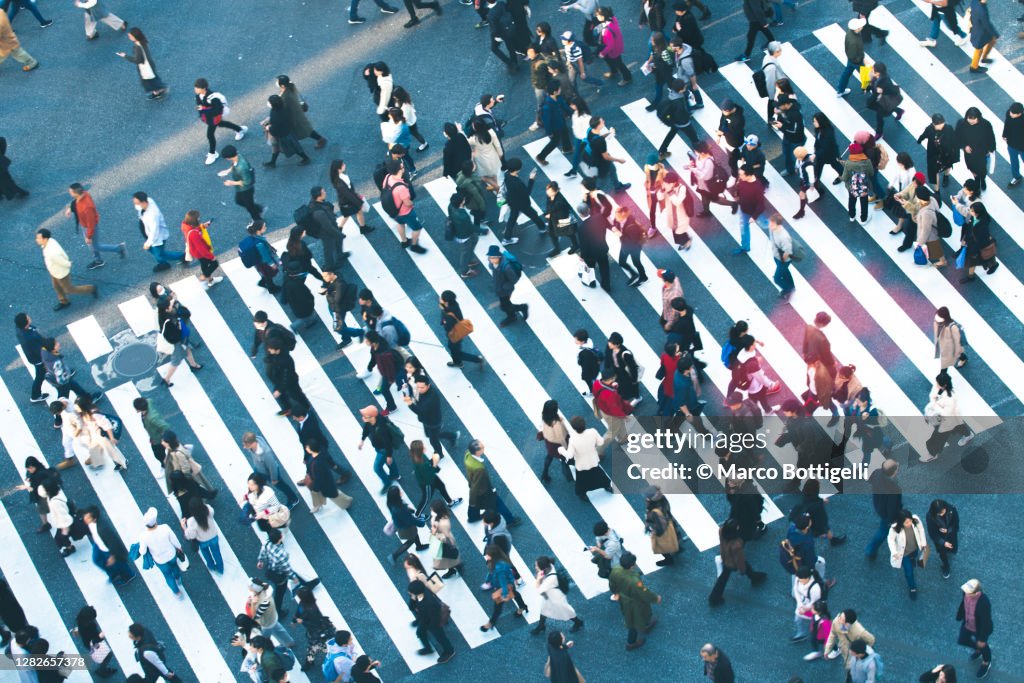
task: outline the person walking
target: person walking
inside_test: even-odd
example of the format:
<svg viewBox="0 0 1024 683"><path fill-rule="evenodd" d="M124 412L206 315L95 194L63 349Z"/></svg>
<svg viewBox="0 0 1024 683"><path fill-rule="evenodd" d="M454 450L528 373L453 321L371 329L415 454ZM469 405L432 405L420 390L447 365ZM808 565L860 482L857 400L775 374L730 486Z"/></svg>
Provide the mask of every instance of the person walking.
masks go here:
<svg viewBox="0 0 1024 683"><path fill-rule="evenodd" d="M966 110L964 117L956 125L953 136L956 146L963 151L965 164L978 184L978 197L987 189L986 178L988 174L990 158L996 151L996 140L991 122L983 118L980 110L973 106Z"/></svg>
<svg viewBox="0 0 1024 683"><path fill-rule="evenodd" d="M965 221L963 226L961 243L966 252L964 264L967 268L967 274L959 280L962 285L972 282L976 279L975 271L978 265L982 266L988 275L993 274L1000 264L996 258L997 248L995 240L991 233L991 216L985 206L980 201L975 201L969 206L970 220Z"/></svg>
<svg viewBox="0 0 1024 683"><path fill-rule="evenodd" d="M250 583L246 600L246 613L251 615L261 632L263 637L269 639L271 635L284 647L289 649L295 647L295 640L281 622L282 612L276 603L278 594L274 586L257 578L250 578ZM261 550L261 558L263 554Z"/></svg>
<svg viewBox="0 0 1024 683"><path fill-rule="evenodd" d="M767 206L765 196L766 188L764 181L745 165L739 169L738 180L734 187L734 194L739 208L740 236L740 246L732 251L734 255L750 252L750 223L752 219L764 230L768 229L768 222L765 213Z"/></svg>
<svg viewBox="0 0 1024 683"><path fill-rule="evenodd" d="M899 465L897 461L889 459L883 462L880 468L873 471L869 477L869 482L871 486L873 507L879 520L878 526L868 545L865 550L865 556L872 561L876 559L879 547L886 540L889 528L895 521L903 505L901 488L895 479L899 469Z"/></svg>
<svg viewBox="0 0 1024 683"><path fill-rule="evenodd" d="M541 419L541 425L536 438L544 443L546 451L541 477L541 481L546 484L551 482L549 471L551 463L555 460L560 461L566 481L573 482L573 476L569 464L569 458L563 453L569 446L570 438L565 423L560 414L557 401L550 399L543 404ZM600 442L599 434L596 441Z"/></svg>
<svg viewBox="0 0 1024 683"><path fill-rule="evenodd" d="M341 215L337 220L339 230L343 229L349 218L354 216L359 229L360 234L369 234L376 229L367 225L363 208L366 204L365 197L355 191L354 184L349 175L346 162L341 159L336 159L331 162L329 173L329 179L336 192L338 208Z"/></svg>
<svg viewBox="0 0 1024 683"><path fill-rule="evenodd" d="M842 182L846 185L848 196L847 208L849 218L851 222L857 221L857 205L860 205L859 223L866 225L868 218L868 195L870 194L871 180L875 173L874 167L865 154L863 146L853 141L848 148L848 158L842 162L843 170L841 177Z"/></svg>
<svg viewBox="0 0 1024 683"><path fill-rule="evenodd" d="M521 519L513 515L502 499L497 493L496 489L492 483L487 463L484 443L478 439L474 439L468 446L464 459L464 467L469 489L468 506L468 521L472 523L480 520L486 511L497 511L508 523L509 528L517 526L521 523Z"/></svg>
<svg viewBox="0 0 1024 683"><path fill-rule="evenodd" d="M292 126L292 120L285 107L284 100L280 95L275 94L268 97L269 115L261 122L261 126L269 137L272 155L270 159L262 164L264 168L275 168L279 155L283 152L288 159L296 155L300 156L299 166L309 165L310 160L294 132Z"/></svg>
<svg viewBox="0 0 1024 683"><path fill-rule="evenodd" d="M322 509L327 500L331 500L336 506L343 510L351 506L353 499L338 489L335 473L335 465L330 455L326 453L324 440L316 435L305 440L304 444L305 452L306 477L298 484L309 488L313 504L311 512L315 514Z"/></svg>
<svg viewBox="0 0 1024 683"><path fill-rule="evenodd" d="M159 330L158 345L158 352L167 354L169 366L165 375L160 375L162 384L168 388L173 386L171 379L176 372L182 360L186 360L193 373L197 372L204 367L195 360L192 348L188 341L185 331L187 327L182 309L174 298L161 301L157 311L157 322Z"/></svg>
<svg viewBox="0 0 1024 683"><path fill-rule="evenodd" d="M854 640L850 646L850 656L847 676L849 683L872 683L879 680L879 673L881 669L881 660L879 655L865 642L861 640Z"/></svg>
<svg viewBox="0 0 1024 683"><path fill-rule="evenodd" d="M849 669L851 656L850 647L853 642L860 641L872 646L876 643L874 635L867 630L859 620L855 610L849 608L841 611L832 621L832 625L824 647L826 659L834 659L841 655L844 660L844 669Z"/></svg>
<svg viewBox="0 0 1024 683"><path fill-rule="evenodd" d="M558 454L564 458L567 474L569 463L576 468L575 493L580 500L588 501L587 492L594 490L603 489L608 492L612 492L610 480L600 464L600 454L608 439L600 437L596 429L586 427L586 422L582 416L573 416L569 422L571 428L568 432L568 444L556 447Z"/></svg>
<svg viewBox="0 0 1024 683"><path fill-rule="evenodd" d="M958 446L963 447L974 438L974 434L961 416L953 390L952 379L944 370L935 378L935 384L925 409L926 418L933 427L932 433L926 442L927 454L922 454L918 460L925 463L936 459L952 435L959 435Z"/></svg>
<svg viewBox="0 0 1024 683"><path fill-rule="evenodd" d="M464 318L455 293L449 290L445 290L440 294L439 305L441 312L441 325L445 332L448 340L448 349L452 360L447 363L448 367L462 368L465 361L476 363L482 368L484 361L481 356L463 351L462 346L468 335L472 333L473 329L472 323Z"/></svg>
<svg viewBox="0 0 1024 683"><path fill-rule="evenodd" d="M444 603L419 580L414 580L409 583L408 589L410 600L409 604L415 618L416 634L423 646L416 654L423 655L429 655L436 651L427 635L433 639L439 649L437 663L442 664L448 663L455 656L455 649L445 632Z"/></svg>
<svg viewBox="0 0 1024 683"><path fill-rule="evenodd" d="M953 165L959 161L960 153L960 147L954 129L947 124L942 114L936 113L931 116L931 122L916 139L918 143L925 142L926 148L927 180L937 192L939 185L939 176L942 176L941 184L943 188L948 185L950 172Z"/></svg>
<svg viewBox="0 0 1024 683"><path fill-rule="evenodd" d="M1011 169L1011 179L1007 186L1012 189L1023 181L1020 170L1020 162L1024 155L1024 105L1020 102L1014 102L1009 107L1004 119L1002 136L1008 151Z"/></svg>
<svg viewBox="0 0 1024 683"><path fill-rule="evenodd" d="M146 239L143 245L143 249L151 254L156 262L152 272L161 272L170 268L172 261L185 262L185 253L166 250L166 243L169 238L169 231L164 217L158 205L147 193L140 191L133 194L132 199L135 208Z"/></svg>
<svg viewBox="0 0 1024 683"><path fill-rule="evenodd" d="M179 585L181 581L181 575L178 563L179 559L184 559L185 555L177 538L168 525L157 523L157 510L150 506L143 515L144 528L130 556L141 557L145 558L148 553L151 562L159 569L169 587L177 598L183 600L184 596ZM147 562L144 558L143 567L146 568Z"/></svg>
<svg viewBox="0 0 1024 683"><path fill-rule="evenodd" d="M547 221L547 232L552 244L552 250L546 254L547 258L553 258L561 253L560 239L567 236L570 241L569 255L580 252L580 241L577 234L578 228L573 216L571 207L562 193L558 183L551 180L545 187L545 194L547 198L545 210L545 217Z"/></svg>
<svg viewBox="0 0 1024 683"><path fill-rule="evenodd" d="M117 56L136 65L143 90L147 92L147 99L154 100L163 98L169 90L157 73L151 54L149 42L142 30L137 27L133 27L126 32L132 44L132 54L128 55L124 52L116 52Z"/></svg>
<svg viewBox="0 0 1024 683"><path fill-rule="evenodd" d="M382 198L390 197L390 202L395 208L395 214L391 216L397 225L399 241L405 249L417 254L425 253L426 249L419 244L419 236L423 226L415 210L413 200L414 196L411 187L405 179L406 174L405 165L397 159L389 159L385 164L386 175L382 184ZM411 231L411 235L407 239L406 232L407 226ZM382 205L387 209L387 203L382 201Z"/></svg>
<svg viewBox="0 0 1024 683"><path fill-rule="evenodd" d="M702 661L704 678L713 683L735 683L735 675L729 658L720 648L711 643L707 643L699 650Z"/></svg>
<svg viewBox="0 0 1024 683"><path fill-rule="evenodd" d="M161 438L161 442L165 449L166 453L164 460L165 483L169 491L173 489L170 478L173 473L179 472L200 486L204 497L210 499L215 498L218 492L217 490L202 472L202 466L192 458L192 447L181 443L175 432L167 430Z"/></svg>
<svg viewBox="0 0 1024 683"><path fill-rule="evenodd" d="M987 0L971 0L970 9L970 44L974 49L970 67L970 73L984 73L988 70L984 65L992 62L989 55L1000 36L992 22L989 13Z"/></svg>
<svg viewBox="0 0 1024 683"><path fill-rule="evenodd" d="M305 113L310 109L295 85L288 75L278 75L276 81L284 106L285 111L290 119L290 130L297 140L310 138L316 141L315 148L320 149L327 145L327 140L314 129Z"/></svg>
<svg viewBox="0 0 1024 683"><path fill-rule="evenodd" d="M692 245L692 237L690 233L690 213L695 211L695 200L691 189L686 185L675 171L668 171L665 175L657 195L657 201L663 205L666 219L666 226L672 235L672 239L678 251L688 251ZM657 230L653 228L647 232L648 237L653 237Z"/></svg>
<svg viewBox="0 0 1024 683"><path fill-rule="evenodd" d="M394 434L398 429L387 419L387 410L383 416L377 405L369 405L359 410L363 425L362 434L356 450L361 450L368 438L375 452L373 467L374 472L382 482L382 494L388 492L394 482L400 479L399 469L394 450L402 446L402 439Z"/></svg>
<svg viewBox="0 0 1024 683"><path fill-rule="evenodd" d="M941 572L944 579L949 579L951 574L950 563L950 556L958 551L959 515L956 507L941 499L934 499L930 505L926 520L928 534L935 546L936 551L941 561Z"/></svg>
<svg viewBox="0 0 1024 683"><path fill-rule="evenodd" d="M57 389L57 399L67 399L71 391L78 395L91 395L94 403L98 403L104 395L102 392L87 392L73 377L76 371L69 366L61 351L61 343L54 338L44 338L40 344L40 357L45 369L45 379Z"/></svg>
<svg viewBox="0 0 1024 683"><path fill-rule="evenodd" d="M187 253L193 259L198 261L200 265L200 273L197 277L207 290L224 280L223 276L214 275L220 267L213 250L209 235L209 227L213 221L200 222L200 213L195 210L189 210L185 215L181 227L184 234Z"/></svg>
<svg viewBox="0 0 1024 683"><path fill-rule="evenodd" d="M767 41L774 42L775 38L770 28L774 13L769 0L743 0L742 7L744 16L748 23L748 27L746 35L746 45L744 51L736 57L736 61L741 62L749 61L758 32L762 33Z"/></svg>
<svg viewBox="0 0 1024 683"><path fill-rule="evenodd" d="M902 568L909 590L910 598L915 601L917 597L917 586L914 573L914 568L919 562L919 557L927 557L928 549L924 526L919 518L903 508L898 514L889 530L887 542L891 553L890 561L892 566L897 569Z"/></svg>
<svg viewBox="0 0 1024 683"><path fill-rule="evenodd" d="M851 75L856 71L864 68L865 64L864 40L862 32L867 24L867 20L859 16L849 20L844 41L844 50L846 58L846 64L835 87L836 96L841 98L852 92L848 86Z"/></svg>
<svg viewBox="0 0 1024 683"><path fill-rule="evenodd" d="M992 660L992 654L988 642L994 629L993 624L991 602L988 596L983 592L981 582L977 579L970 579L961 586L962 595L956 616L957 620L961 622L957 644L973 649L969 657L972 661L980 658L980 665L976 672L976 678L984 678L990 671Z"/></svg>
<svg viewBox="0 0 1024 683"><path fill-rule="evenodd" d="M506 603L515 601L516 607L515 616L525 618L524 614L528 611L528 607L518 590L514 570L506 552L494 542L487 544L484 550L484 556L487 563L488 573L484 585L484 590L492 590L491 598L493 603L489 620L479 628L483 633L491 630L502 613Z"/></svg>
<svg viewBox="0 0 1024 683"><path fill-rule="evenodd" d="M572 626L570 631L574 633L580 630L584 624L583 620L578 617L576 612L568 602L554 560L546 556L539 556L535 562L535 585L538 592L543 598L540 609L540 616L537 625L529 632L533 635L539 635L545 632L548 619L559 621L572 621Z"/></svg>
<svg viewBox="0 0 1024 683"><path fill-rule="evenodd" d="M135 657L142 668L144 677L139 679L147 683L162 678L169 683L179 683L182 679L169 668L166 663L166 655L164 646L149 629L137 622L133 622L129 627L128 636L132 642L135 649Z"/></svg>
<svg viewBox="0 0 1024 683"><path fill-rule="evenodd" d="M45 403L50 394L42 392L42 386L46 373L46 369L41 357L42 345L45 340L36 327L32 324L32 320L27 313L20 312L15 315L14 321L16 329L16 336L27 361L33 368L34 376L29 399L31 403Z"/></svg>
<svg viewBox="0 0 1024 683"><path fill-rule="evenodd" d="M81 640L92 661L99 665L94 672L96 676L107 678L115 674L117 670L114 664L113 652L101 627L98 622L96 609L91 604L80 609L75 619L75 627L71 630L72 634L78 636Z"/></svg>
<svg viewBox="0 0 1024 683"><path fill-rule="evenodd" d="M71 184L68 191L72 199L65 212L65 216L74 217L76 224L76 233L78 228L84 229L84 238L86 246L92 250L93 260L87 267L92 270L105 266L101 253L118 253L123 260L127 255L125 243L111 244L100 243L98 232L99 215L92 197L82 184L76 182Z"/></svg>
<svg viewBox="0 0 1024 683"><path fill-rule="evenodd" d="M240 126L224 118L229 114L226 98L221 93L212 91L208 80L204 78L198 78L194 83L195 101L199 119L206 127L206 135L208 143L208 151L205 161L206 166L213 164L219 156L216 151L216 129L220 127L235 131L235 140L239 141L243 139L248 129L246 126Z"/></svg>
<svg viewBox="0 0 1024 683"><path fill-rule="evenodd" d="M686 81L677 78L673 78L668 81L669 97L658 106L657 115L660 121L669 129L659 146L658 151L659 159L667 159L671 154L669 148L671 141L680 133L684 133L690 142L691 147L696 148L700 145L700 139L693 123L690 106L685 93L689 87Z"/></svg>
<svg viewBox="0 0 1024 683"><path fill-rule="evenodd" d="M915 196L919 203L915 219L917 227L917 234L915 240L915 249L921 249L925 254L926 261L925 265L932 265L937 268L944 267L948 264L944 254L943 243L939 233L939 205L936 197L927 187L918 187Z"/></svg>
<svg viewBox="0 0 1024 683"><path fill-rule="evenodd" d="M445 457L440 443L443 439L453 450L462 432L443 431L443 418L440 392L434 388L432 382L426 374L420 374L414 377L415 391L415 399L407 394L403 394L403 400L417 416L423 426L424 434L428 439L434 454L439 458Z"/></svg>
<svg viewBox="0 0 1024 683"><path fill-rule="evenodd" d="M447 580L464 571L456 539L452 532L451 510L449 505L441 500L435 500L430 505L431 522L430 527L430 546L434 548L433 553L432 566L435 571L445 571L440 577Z"/></svg>
<svg viewBox="0 0 1024 683"><path fill-rule="evenodd" d="M594 13L597 25L594 31L599 37L601 47L598 54L606 63L608 71L603 74L606 79L613 79L618 76L618 86L628 86L632 81L632 77L622 58L624 51L624 45L623 36L617 19L612 8L607 6L599 6Z"/></svg>
<svg viewBox="0 0 1024 683"><path fill-rule="evenodd" d="M53 21L44 18L38 8L37 0L6 0L0 7L0 9L5 10L9 20L12 22L21 9L26 9L30 11L39 23L41 28L47 28L53 24Z"/></svg>
<svg viewBox="0 0 1024 683"><path fill-rule="evenodd" d="M116 31L127 32L127 22L107 10L102 0L75 0L74 5L83 10L85 33L87 40L95 40L98 36L97 28L100 21Z"/></svg>
<svg viewBox="0 0 1024 683"><path fill-rule="evenodd" d="M53 238L50 230L46 228L39 228L35 234L35 242L41 249L45 267L51 278L51 283L59 302L54 306L53 311L59 311L70 306L69 294L91 294L94 298L98 298L98 288L94 285L73 285L70 275L72 263L60 244Z"/></svg>
<svg viewBox="0 0 1024 683"><path fill-rule="evenodd" d="M647 232L631 214L628 207L621 205L614 210L611 231L619 237L620 243L620 254L617 262L629 275L627 286L638 287L648 280L641 258L643 244L647 237Z"/></svg>
<svg viewBox="0 0 1024 683"><path fill-rule="evenodd" d="M274 279L280 268L280 260L276 250L270 245L265 236L267 229L266 223L262 220L252 221L246 226L247 235L240 241L238 249L243 265L250 264L255 267L260 276L257 285L273 294L280 292L280 287L274 283Z"/></svg>
<svg viewBox="0 0 1024 683"><path fill-rule="evenodd" d="M28 72L38 68L39 62L21 46L20 42L12 27L6 13L0 11L3 15L0 19L0 64L8 57L12 57L21 64L23 72ZM5 159L6 139L0 137L0 159ZM12 198L4 185L0 183L0 194L8 195L8 199ZM0 174L6 174L6 168L0 165ZM29 194L20 189L20 198Z"/></svg>
<svg viewBox="0 0 1024 683"><path fill-rule="evenodd" d="M220 530L213 518L214 514L213 508L198 498L192 498L190 502L186 517L181 520L184 538L198 542L199 552L210 570L224 576L224 564L219 546L219 540Z"/></svg>
<svg viewBox="0 0 1024 683"><path fill-rule="evenodd" d="M619 596L619 605L627 631L626 651L632 651L642 646L646 641L639 633L648 634L659 622L653 615L651 604L660 604L663 598L645 586L640 572L636 565L636 556L626 550L620 558L620 566L612 568L608 582L613 593Z"/></svg>
<svg viewBox="0 0 1024 683"><path fill-rule="evenodd" d="M418 517L424 515L428 504L432 502L435 491L440 494L442 499L447 506L452 507L459 505L463 499L451 497L444 483L439 476L438 457L426 458L423 441L417 439L410 442L409 447L410 458L413 464L414 476L421 493L420 500L416 507L415 513Z"/></svg>
<svg viewBox="0 0 1024 683"><path fill-rule="evenodd" d="M502 239L503 247L514 243L518 240L513 235L513 231L517 227L520 215L524 215L531 219L537 228L539 235L549 230L533 206L530 196L537 176L537 169L532 169L525 184L519 177L522 167L522 160L517 158L509 158L506 163L506 173L504 179L504 197L509 210Z"/></svg>
<svg viewBox="0 0 1024 683"><path fill-rule="evenodd" d="M255 173L247 159L239 154L234 145L228 145L221 150L221 157L230 162L232 166L219 172L219 176L229 176L223 183L226 187L234 187L234 200L235 204L245 209L253 222L261 219L266 207L255 203L254 199L255 185Z"/></svg>
<svg viewBox="0 0 1024 683"><path fill-rule="evenodd" d="M560 85L556 80L548 84L546 88L546 95L541 105L540 112L541 124L549 138L547 143L536 156L537 162L543 166L547 165L547 157L556 147L560 148L564 155L569 155L573 150L569 120L571 112L562 95L562 90Z"/></svg>
<svg viewBox="0 0 1024 683"><path fill-rule="evenodd" d="M964 350L965 338L962 331L962 326L952 318L948 307L942 306L937 309L933 322L933 334L935 358L940 360L940 372L946 373L949 367L961 368L967 364L969 358Z"/></svg>
<svg viewBox="0 0 1024 683"><path fill-rule="evenodd" d="M117 445L118 440L114 436L115 431L111 420L97 410L90 394L86 393L78 396L75 403L75 411L78 417L77 423L76 436L88 450L88 456L85 463L95 470L105 465L108 459L114 462L116 471L126 471L127 463L124 455Z"/></svg>
<svg viewBox="0 0 1024 683"><path fill-rule="evenodd" d="M769 233L776 267L773 277L773 282L780 288L779 297L784 300L788 300L795 288L794 280L790 270L792 263L794 249L792 239L788 232L783 226L784 221L780 214L774 213L769 220Z"/></svg>
<svg viewBox="0 0 1024 683"><path fill-rule="evenodd" d="M719 527L720 555L715 561L720 562L720 572L711 592L708 598L709 605L713 607L724 604L723 594L731 574L735 572L747 577L753 588L763 584L767 577L765 572L755 571L746 559L741 527L738 521L729 518Z"/></svg>
<svg viewBox="0 0 1024 683"><path fill-rule="evenodd" d="M497 245L491 245L488 249L487 256L491 270L494 274L494 282L495 292L499 300L499 307L505 314L505 318L498 324L502 327L506 327L518 321L517 315L521 315L524 321L528 320L529 310L529 304L512 304L511 299L515 286L522 274L522 264L508 252L503 250Z"/></svg>

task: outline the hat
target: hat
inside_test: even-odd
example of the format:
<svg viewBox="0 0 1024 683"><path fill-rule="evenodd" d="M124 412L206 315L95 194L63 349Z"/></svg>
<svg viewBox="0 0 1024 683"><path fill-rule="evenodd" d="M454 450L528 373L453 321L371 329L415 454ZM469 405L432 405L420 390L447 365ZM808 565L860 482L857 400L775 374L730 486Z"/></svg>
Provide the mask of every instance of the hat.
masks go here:
<svg viewBox="0 0 1024 683"><path fill-rule="evenodd" d="M667 269L659 269L657 272L658 276L665 282L672 282L677 278L673 270Z"/></svg>
<svg viewBox="0 0 1024 683"><path fill-rule="evenodd" d="M658 152L652 152L647 155L646 161L646 165L654 165L660 163L660 156Z"/></svg>
<svg viewBox="0 0 1024 683"><path fill-rule="evenodd" d="M719 108L723 111L729 111L735 108L735 104L731 98L726 98L720 103Z"/></svg>
<svg viewBox="0 0 1024 683"><path fill-rule="evenodd" d="M380 411L376 405L371 405L363 408L359 411L361 416L365 418L374 418L378 416Z"/></svg>
<svg viewBox="0 0 1024 683"><path fill-rule="evenodd" d="M143 515L143 520L144 524L148 527L152 527L156 526L157 522L157 510L153 507L149 507Z"/></svg>
<svg viewBox="0 0 1024 683"><path fill-rule="evenodd" d="M863 148L861 144L854 142L849 145L848 150L850 154L863 154Z"/></svg>
<svg viewBox="0 0 1024 683"><path fill-rule="evenodd" d="M814 320L814 324L823 326L828 325L831 321L831 316L827 312L823 311L819 311L815 316Z"/></svg>
<svg viewBox="0 0 1024 683"><path fill-rule="evenodd" d="M781 42L773 40L767 44L767 54L774 54L778 52L783 48Z"/></svg>
<svg viewBox="0 0 1024 683"><path fill-rule="evenodd" d="M913 177L914 182L915 182L919 185L924 185L926 182L926 176L920 172L916 172Z"/></svg>
<svg viewBox="0 0 1024 683"><path fill-rule="evenodd" d="M961 590L967 594L971 594L979 592L982 588L979 579L970 579L961 586Z"/></svg>
<svg viewBox="0 0 1024 683"><path fill-rule="evenodd" d="M744 139L744 145L757 146L759 143L759 138L753 134L749 134Z"/></svg>
<svg viewBox="0 0 1024 683"><path fill-rule="evenodd" d="M848 23L848 27L850 30L857 31L863 28L867 23L866 19L861 17L857 17L852 19Z"/></svg>
<svg viewBox="0 0 1024 683"><path fill-rule="evenodd" d="M732 391L728 396L726 400L727 405L734 405L742 403L743 399L742 394L737 391Z"/></svg>
<svg viewBox="0 0 1024 683"><path fill-rule="evenodd" d="M572 31L566 31L561 34L561 39L564 41L572 41L574 38Z"/></svg>
<svg viewBox="0 0 1024 683"><path fill-rule="evenodd" d="M497 245L491 245L488 249L486 256L489 258L492 257L502 257L502 252L501 248Z"/></svg>

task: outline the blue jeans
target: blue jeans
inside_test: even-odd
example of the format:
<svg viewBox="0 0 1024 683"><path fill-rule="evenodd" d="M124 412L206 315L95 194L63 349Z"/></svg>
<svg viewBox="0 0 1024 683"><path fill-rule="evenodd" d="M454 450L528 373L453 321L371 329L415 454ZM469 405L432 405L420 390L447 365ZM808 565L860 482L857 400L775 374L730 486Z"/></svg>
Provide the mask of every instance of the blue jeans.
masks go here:
<svg viewBox="0 0 1024 683"><path fill-rule="evenodd" d="M795 287L794 281L790 269L791 261L781 261L775 257L776 269L773 278L773 282L780 287L783 293L791 292Z"/></svg>
<svg viewBox="0 0 1024 683"><path fill-rule="evenodd" d="M98 226L94 229L92 241L89 246L92 251L95 260L102 260L101 252L116 253L122 253L123 246L119 244L107 244L101 243L99 239L100 234Z"/></svg>
<svg viewBox="0 0 1024 683"><path fill-rule="evenodd" d="M182 260L185 256L184 252L177 252L166 250L163 244L159 245L152 245L149 250L151 254L157 262L159 264Z"/></svg>
<svg viewBox="0 0 1024 683"><path fill-rule="evenodd" d="M1016 149L1012 147L1008 146L1009 159L1011 168L1011 175L1012 179L1021 179L1020 169L1019 167L1020 161L1024 155L1024 150Z"/></svg>
<svg viewBox="0 0 1024 683"><path fill-rule="evenodd" d="M377 450L375 460L373 465L373 469L382 482L383 486L387 487L395 480L399 477L398 465L397 460L392 453L392 462L389 466L387 463L387 453L383 450ZM384 472L386 467L387 473Z"/></svg>
<svg viewBox="0 0 1024 683"><path fill-rule="evenodd" d="M349 10L349 18L354 19L358 17L357 11L360 0L351 0ZM375 4L382 9L395 9L382 0L374 0Z"/></svg>
<svg viewBox="0 0 1024 683"><path fill-rule="evenodd" d="M836 85L836 92L841 93L848 87L850 78L854 71L858 70L859 66L848 61Z"/></svg>
<svg viewBox="0 0 1024 683"><path fill-rule="evenodd" d="M167 584L175 595L179 594L180 590L179 583L181 579L180 571L175 558L166 563L155 563L163 575Z"/></svg>
<svg viewBox="0 0 1024 683"><path fill-rule="evenodd" d="M951 30L957 37L962 38L966 36L962 29L954 22L950 22L949 15L944 12L939 11L934 7L932 11L931 29L929 35L930 40L936 40L939 36L942 19L945 18Z"/></svg>
<svg viewBox="0 0 1024 683"><path fill-rule="evenodd" d="M9 19L13 21L14 18L22 8L28 9L34 16L40 24L45 23L46 19L42 16L37 6L36 0L11 0L7 10Z"/></svg>
<svg viewBox="0 0 1024 683"><path fill-rule="evenodd" d="M777 0L773 0L774 22L782 22L783 20L782 5L785 4L795 8L797 4L796 0L782 0L781 2Z"/></svg>
<svg viewBox="0 0 1024 683"><path fill-rule="evenodd" d="M111 566L106 564L111 554L101 550L93 544L92 549L92 560L94 564L104 570L112 582L119 578L123 581L131 579L134 575L134 571L128 563L124 561L115 561Z"/></svg>
<svg viewBox="0 0 1024 683"><path fill-rule="evenodd" d="M575 147L572 159L572 170L579 172L579 164L585 144L585 140L575 139Z"/></svg>
<svg viewBox="0 0 1024 683"><path fill-rule="evenodd" d="M750 252L750 229L749 225L751 220L754 220L766 233L769 229L768 220L763 213L757 216L750 216L740 209L739 213L741 233L741 239L740 250Z"/></svg>
<svg viewBox="0 0 1024 683"><path fill-rule="evenodd" d="M917 588L914 570L918 557L919 551L914 552L904 556L901 563L901 567L909 589L914 590Z"/></svg>
<svg viewBox="0 0 1024 683"><path fill-rule="evenodd" d="M785 170L790 174L795 174L795 161L794 150L802 144L792 143L783 140L782 143Z"/></svg>
<svg viewBox="0 0 1024 683"><path fill-rule="evenodd" d="M209 569L220 574L224 574L224 565L219 546L219 537L215 536L211 540L199 542L199 551Z"/></svg>
<svg viewBox="0 0 1024 683"><path fill-rule="evenodd" d="M887 520L879 518L878 522L878 526L874 534L870 540L865 550L865 555L871 557L876 557L880 547L886 540L891 522Z"/></svg>

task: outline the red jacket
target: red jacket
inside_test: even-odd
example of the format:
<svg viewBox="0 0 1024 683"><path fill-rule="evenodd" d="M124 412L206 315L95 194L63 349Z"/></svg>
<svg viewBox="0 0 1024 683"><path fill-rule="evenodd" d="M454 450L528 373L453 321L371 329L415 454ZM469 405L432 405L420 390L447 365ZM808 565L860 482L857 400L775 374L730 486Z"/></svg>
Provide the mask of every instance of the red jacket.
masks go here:
<svg viewBox="0 0 1024 683"><path fill-rule="evenodd" d="M606 385L599 380L594 382L592 389L598 409L602 414L613 417L623 418L629 415L633 412L634 408L630 403L622 399L615 389Z"/></svg>
<svg viewBox="0 0 1024 683"><path fill-rule="evenodd" d="M674 378L678 361L678 356L662 353L660 357L661 366L663 373L662 386L665 397L674 397Z"/></svg>
<svg viewBox="0 0 1024 683"><path fill-rule="evenodd" d="M188 249L193 258L197 259L214 260L215 258L211 246L206 240L200 227L188 225L183 223L181 229L185 232Z"/></svg>
<svg viewBox="0 0 1024 683"><path fill-rule="evenodd" d="M91 240L99 221L99 215L91 195L85 190L81 196L74 200L74 210L78 223L85 231L86 238Z"/></svg>

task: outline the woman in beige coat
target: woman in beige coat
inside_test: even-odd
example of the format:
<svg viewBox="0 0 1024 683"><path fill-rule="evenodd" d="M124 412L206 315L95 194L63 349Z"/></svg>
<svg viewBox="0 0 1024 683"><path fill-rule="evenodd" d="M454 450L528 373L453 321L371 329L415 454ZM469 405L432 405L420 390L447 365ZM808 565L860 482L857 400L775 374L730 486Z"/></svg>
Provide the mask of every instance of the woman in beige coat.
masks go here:
<svg viewBox="0 0 1024 683"><path fill-rule="evenodd" d="M547 400L544 405L542 411L542 423L537 434L537 439L543 441L546 448L546 452L541 479L545 483L550 483L549 469L552 461L556 459L561 462L566 481L573 481L572 473L566 460L560 451L568 446L568 432L564 421L559 413L559 407L556 400Z"/></svg>
<svg viewBox="0 0 1024 683"><path fill-rule="evenodd" d="M612 493L611 483L608 476L600 466L600 452L606 444L595 428L587 428L584 418L580 416L574 416L570 421L569 439L567 447L560 447L559 451L567 460L575 463L576 472L575 493L582 500L587 501L587 492L602 488Z"/></svg>
<svg viewBox="0 0 1024 683"><path fill-rule="evenodd" d="M947 264L937 226L938 216L938 204L927 188L921 187L916 190L916 197L921 205L916 215L917 233L915 243L925 249L928 260L936 267L943 267Z"/></svg>
<svg viewBox="0 0 1024 683"><path fill-rule="evenodd" d="M962 333L960 324L952 319L948 307L937 308L933 324L933 339L935 347L935 358L940 359L940 370L944 371L953 366L960 368L967 364L968 358L963 348L964 339Z"/></svg>
<svg viewBox="0 0 1024 683"><path fill-rule="evenodd" d="M113 427L109 419L98 411L89 394L82 394L77 398L75 408L76 413L79 418L76 435L88 448L89 456L84 463L94 469L98 469L106 464L108 458L114 462L116 471L124 471L128 468L125 457L118 447Z"/></svg>
<svg viewBox="0 0 1024 683"><path fill-rule="evenodd" d="M832 620L832 627L824 649L827 659L833 659L841 654L844 660L845 667L849 669L850 652L849 648L851 643L857 640L862 640L871 647L875 644L875 637L859 622L855 609L845 609Z"/></svg>
<svg viewBox="0 0 1024 683"><path fill-rule="evenodd" d="M438 541L442 544L440 557L435 556L433 560L433 569L438 570L447 570L442 579L450 578L462 572L462 563L456 540L451 529L451 513L447 505L441 500L435 500L431 505L431 547Z"/></svg>

